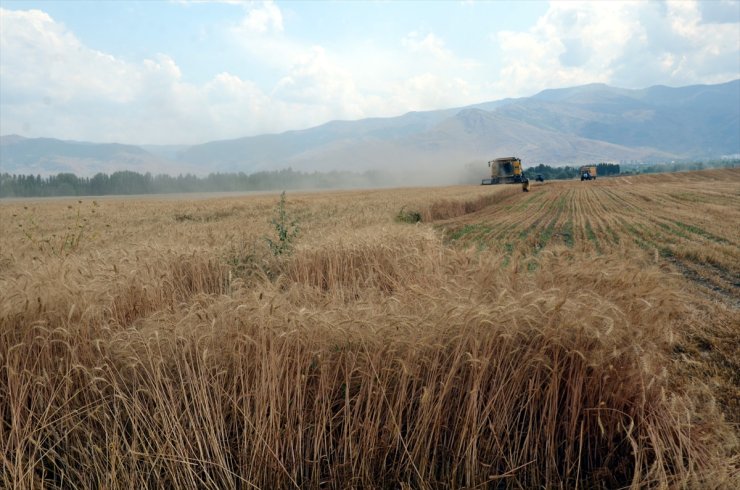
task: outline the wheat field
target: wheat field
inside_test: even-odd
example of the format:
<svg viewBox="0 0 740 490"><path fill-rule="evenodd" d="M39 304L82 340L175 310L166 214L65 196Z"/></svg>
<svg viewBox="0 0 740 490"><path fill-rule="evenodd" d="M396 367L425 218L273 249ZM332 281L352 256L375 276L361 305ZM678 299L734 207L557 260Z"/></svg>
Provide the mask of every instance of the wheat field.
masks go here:
<svg viewBox="0 0 740 490"><path fill-rule="evenodd" d="M281 242L274 223L280 200L276 194L207 199L97 198L16 201L0 203L0 487L21 489L46 488L737 488L740 484L740 168L686 173L533 184L527 194L517 186L468 186L286 194L285 214L299 228L279 254L265 239Z"/></svg>

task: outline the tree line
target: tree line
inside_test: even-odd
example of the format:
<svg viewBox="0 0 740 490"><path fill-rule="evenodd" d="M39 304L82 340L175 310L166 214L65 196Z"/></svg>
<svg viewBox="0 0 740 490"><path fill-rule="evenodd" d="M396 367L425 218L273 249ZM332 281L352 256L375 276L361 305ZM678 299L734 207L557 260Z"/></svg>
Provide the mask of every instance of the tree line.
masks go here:
<svg viewBox="0 0 740 490"><path fill-rule="evenodd" d="M537 175L541 175L545 180L566 179L572 179L580 176L579 170L581 166L575 167L570 166L554 167L542 164L536 166L525 168L525 175L530 179L534 179ZM603 176L616 175L620 174L620 165L608 163L597 163L597 176Z"/></svg>
<svg viewBox="0 0 740 490"><path fill-rule="evenodd" d="M256 172L251 174L240 173L213 173L203 177L190 174L174 176L163 174L139 173L131 171L119 171L111 174L99 173L91 177L79 177L71 173L62 173L43 177L39 175L18 175L6 173L0 173L0 197L40 197L73 196L124 195L204 192L238 192L294 189L366 188L382 187L403 181L389 174L376 171L357 173L345 171L317 172L303 172L289 169ZM708 168L737 167L740 163L740 159L726 159L701 162L677 162L647 165L643 164L621 164L597 163L597 175L601 177L612 175L631 175L645 173L697 170ZM528 178L533 179L539 174L546 180L579 178L579 167L573 166L556 167L540 164L523 169ZM460 183L480 183L481 165L470 163L461 172Z"/></svg>
<svg viewBox="0 0 740 490"><path fill-rule="evenodd" d="M678 162L647 164L627 164L623 166L622 174L626 175L670 172L693 171L716 168L736 168L740 166L740 159L736 158L725 158L723 159L702 161Z"/></svg>
<svg viewBox="0 0 740 490"><path fill-rule="evenodd" d="M693 171L716 168L735 168L740 166L740 158L726 158L722 159L711 159L704 161L679 161L647 164L641 163L614 164L608 163L597 163L597 177L615 175L633 175L655 173L664 173L688 171ZM536 166L530 167L524 169L526 175L529 179L533 179L538 175L542 175L545 180L580 178L579 167L572 166L554 167L541 164Z"/></svg>
<svg viewBox="0 0 740 490"><path fill-rule="evenodd" d="M99 173L91 177L80 177L70 173L61 173L49 176L19 175L4 173L0 174L0 197L33 197L123 195L171 193L250 191L293 189L317 189L382 186L382 176L377 172L356 173L335 171L331 172L317 172L309 173L289 169L259 172L251 174L239 173L213 173L203 177L190 174L174 176L163 174L153 175L149 173L143 174L131 171L119 171L111 174Z"/></svg>

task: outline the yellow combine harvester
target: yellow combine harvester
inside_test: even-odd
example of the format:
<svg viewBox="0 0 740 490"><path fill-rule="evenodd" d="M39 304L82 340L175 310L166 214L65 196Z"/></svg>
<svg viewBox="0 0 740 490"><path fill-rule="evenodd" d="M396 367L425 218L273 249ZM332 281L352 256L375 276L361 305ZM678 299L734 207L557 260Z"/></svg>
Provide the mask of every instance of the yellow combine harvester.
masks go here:
<svg viewBox="0 0 740 490"><path fill-rule="evenodd" d="M581 181L588 180L596 180L597 170L597 166L582 166L579 170Z"/></svg>
<svg viewBox="0 0 740 490"><path fill-rule="evenodd" d="M488 162L488 165L491 169L491 178L481 180L481 185L509 184L518 183L523 183L527 180L522 170L521 160L516 157L505 157L503 158L498 158Z"/></svg>

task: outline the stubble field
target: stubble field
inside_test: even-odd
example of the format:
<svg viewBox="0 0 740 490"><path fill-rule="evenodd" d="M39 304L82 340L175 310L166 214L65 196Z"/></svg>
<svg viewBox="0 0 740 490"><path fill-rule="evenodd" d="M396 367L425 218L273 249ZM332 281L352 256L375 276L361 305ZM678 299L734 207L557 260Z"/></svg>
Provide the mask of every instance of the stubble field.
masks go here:
<svg viewBox="0 0 740 490"><path fill-rule="evenodd" d="M278 254L264 238L282 244L274 224L279 195L203 199L95 199L7 202L0 205L0 488L421 488L640 487L736 488L740 483L740 169L536 184L525 194L515 185L286 194L286 224L300 227L290 249Z"/></svg>

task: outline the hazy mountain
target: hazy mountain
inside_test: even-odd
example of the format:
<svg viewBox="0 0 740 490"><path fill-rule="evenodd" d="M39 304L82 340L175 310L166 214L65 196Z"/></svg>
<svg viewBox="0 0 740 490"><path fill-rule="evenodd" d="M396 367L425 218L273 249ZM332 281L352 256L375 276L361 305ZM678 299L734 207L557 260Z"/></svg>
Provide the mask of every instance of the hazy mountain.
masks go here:
<svg viewBox="0 0 740 490"><path fill-rule="evenodd" d="M350 170L355 167L352 160L338 160L336 152L343 153L343 149L350 147L365 147L367 143L393 142L431 129L437 124L456 113L457 109L408 113L402 116L390 118L371 118L354 121L334 121L310 129L220 141L193 146L180 154L180 161L197 165L206 163L221 170L248 172L286 166L299 162L313 161L315 165L307 164L312 169L337 169ZM382 149L378 148L369 154L355 156L363 161L368 159L379 167L385 166L379 159Z"/></svg>
<svg viewBox="0 0 740 490"><path fill-rule="evenodd" d="M640 90L621 89L599 84L543 91L531 97L486 102L462 108L410 113L397 117L331 122L309 129L212 142L193 146L138 146L113 144L98 144L39 138L28 139L15 135L0 137L0 171L14 173L50 173L69 171L84 175L120 169L169 173L192 172L198 173L269 170L291 166L298 170L387 170L402 171L414 176L454 174L464 164L480 162L484 174L486 161L496 156L517 155L527 164L574 164L599 161L656 161L686 158L707 158L740 153L740 79L723 84L690 86L675 88L656 86Z"/></svg>
<svg viewBox="0 0 740 490"><path fill-rule="evenodd" d="M27 138L24 137L19 135L13 134L12 135L8 135L0 136L0 145L7 145L17 143L27 139Z"/></svg>
<svg viewBox="0 0 740 490"><path fill-rule="evenodd" d="M619 160L634 160L646 158L666 160L672 157L668 154L651 150L635 149L574 136L566 137L561 133L546 130L513 120L496 113L474 109L463 109L428 130L402 138L385 141L371 140L352 142L340 142L293 157L286 162L296 169L309 169L328 170L341 166L361 171L369 169L380 169L402 175L403 179L396 181L417 184L459 183L463 179L475 182L488 173L485 162L496 156L517 155L523 158L526 166L541 162L563 161L568 162L587 162L604 161L603 154ZM478 166L477 178L471 178L475 171L466 166Z"/></svg>
<svg viewBox="0 0 740 490"><path fill-rule="evenodd" d="M500 108L498 112L518 120L540 127L630 147L648 147L686 157L704 157L710 155L735 154L740 152L740 79L728 83L716 85L699 85L676 88L656 86L641 90L618 89L599 84L556 90L546 90L534 96Z"/></svg>
<svg viewBox="0 0 740 490"><path fill-rule="evenodd" d="M182 152L189 148L189 145L140 145L140 148L156 156L163 158L172 160L176 160Z"/></svg>
<svg viewBox="0 0 740 490"><path fill-rule="evenodd" d="M600 84L544 91L532 97L488 102L459 109L414 113L393 118L360 120L351 122L337 121L306 130L215 142L194 146L180 154L181 161L197 165L208 164L225 171L241 170L248 171L285 166L309 170L389 168L426 168L431 170L473 161L483 161L497 155L516 154L529 163L571 164L588 162L629 160L650 161L683 158L700 158L740 153L740 79L726 84L673 88L658 86L642 90L619 89Z"/></svg>
<svg viewBox="0 0 740 490"><path fill-rule="evenodd" d="M143 173L148 172L157 173L182 172L183 164L150 153L138 146L113 143L95 143L61 140L50 138L27 138L17 135L0 136L0 172L30 174L53 174L67 172L79 175L91 175L98 172L110 173L117 170L130 170Z"/></svg>

